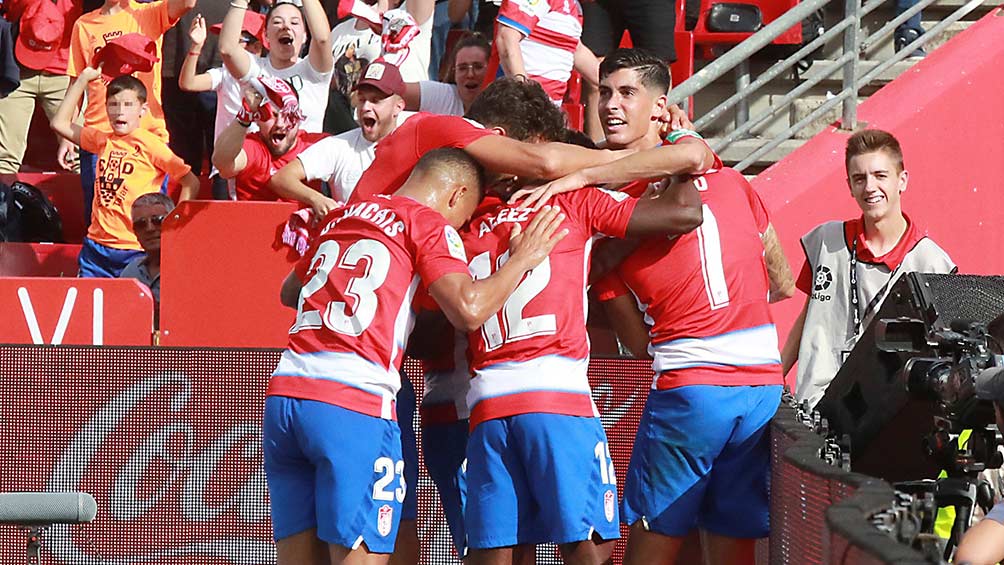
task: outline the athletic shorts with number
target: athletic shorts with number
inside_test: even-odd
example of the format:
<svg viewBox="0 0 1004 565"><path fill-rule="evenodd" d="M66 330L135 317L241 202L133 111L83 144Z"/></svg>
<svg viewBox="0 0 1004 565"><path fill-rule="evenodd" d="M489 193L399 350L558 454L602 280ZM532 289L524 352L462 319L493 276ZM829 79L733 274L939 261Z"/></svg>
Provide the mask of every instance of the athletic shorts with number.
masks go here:
<svg viewBox="0 0 1004 565"><path fill-rule="evenodd" d="M718 535L740 538L761 538L769 534L769 484L770 464L769 423L779 405L782 386L714 386L697 385L650 392L638 429L625 483L622 520L629 525L642 519L648 530L668 536L683 537L696 526Z"/></svg>
<svg viewBox="0 0 1004 565"><path fill-rule="evenodd" d="M396 401L396 414L401 432L402 450L405 478L408 487L402 507L401 520L417 520L417 490L419 471L419 463L417 441L414 425L414 419L416 408L416 396L414 388L410 380L402 369L401 374L401 388L398 393Z"/></svg>
<svg viewBox="0 0 1004 565"><path fill-rule="evenodd" d="M393 553L405 490L400 432L396 422L366 415L323 402L270 395L266 399L263 426L264 461L271 503L274 538L279 540L316 527L318 537L325 542L356 549L363 542L372 553Z"/></svg>
<svg viewBox="0 0 1004 565"><path fill-rule="evenodd" d="M430 424L422 426L422 447L425 465L429 475L437 488L452 539L458 556L465 557L467 547L463 516L466 494L466 480L464 468L469 432L469 420L464 419L452 423Z"/></svg>
<svg viewBox="0 0 1004 565"><path fill-rule="evenodd" d="M606 540L619 538L616 480L605 433L598 418L534 413L489 420L478 424L471 433L467 453L467 502L464 515L469 547L479 549L550 542L561 544L590 539L594 533Z"/></svg>

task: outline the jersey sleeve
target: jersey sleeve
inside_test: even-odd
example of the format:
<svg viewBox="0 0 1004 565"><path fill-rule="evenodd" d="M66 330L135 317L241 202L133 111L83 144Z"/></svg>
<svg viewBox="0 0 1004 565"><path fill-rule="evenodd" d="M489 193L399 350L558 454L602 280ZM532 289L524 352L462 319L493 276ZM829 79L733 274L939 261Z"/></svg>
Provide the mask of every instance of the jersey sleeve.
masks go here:
<svg viewBox="0 0 1004 565"><path fill-rule="evenodd" d="M489 130L481 127L463 118L454 116L428 116L416 126L417 151L418 155L422 155L431 150L446 147L451 147L463 149L475 141L493 133Z"/></svg>
<svg viewBox="0 0 1004 565"><path fill-rule="evenodd" d="M593 284L592 291L598 300L601 302L609 301L619 297L630 293L630 291L619 275L615 270L603 276L600 280Z"/></svg>
<svg viewBox="0 0 1004 565"><path fill-rule="evenodd" d="M632 215L638 200L625 193L593 187L588 187L564 194L555 201L567 210L566 215L579 219L588 232L594 235L602 235L619 238L625 237L628 224Z"/></svg>
<svg viewBox="0 0 1004 565"><path fill-rule="evenodd" d="M341 147L337 137L330 137L321 140L309 146L297 156L303 168L306 181L323 180L327 181L331 179L336 169L340 157L345 148Z"/></svg>
<svg viewBox="0 0 1004 565"><path fill-rule="evenodd" d="M427 214L421 214L413 224L412 235L415 252L416 269L422 281L423 286L428 287L445 275L456 273L469 275L465 249L459 233L451 226L441 220L436 221Z"/></svg>
<svg viewBox="0 0 1004 565"><path fill-rule="evenodd" d="M803 264L802 268L796 280L796 287L806 294L811 294L813 283L813 276L811 268L807 259Z"/></svg>
<svg viewBox="0 0 1004 565"><path fill-rule="evenodd" d="M499 24L515 29L525 36L529 36L535 28L541 17L549 12L550 6L548 0L503 0L496 19Z"/></svg>
<svg viewBox="0 0 1004 565"><path fill-rule="evenodd" d="M94 127L84 126L81 131L80 147L88 152L100 155L108 140L109 134L103 132Z"/></svg>

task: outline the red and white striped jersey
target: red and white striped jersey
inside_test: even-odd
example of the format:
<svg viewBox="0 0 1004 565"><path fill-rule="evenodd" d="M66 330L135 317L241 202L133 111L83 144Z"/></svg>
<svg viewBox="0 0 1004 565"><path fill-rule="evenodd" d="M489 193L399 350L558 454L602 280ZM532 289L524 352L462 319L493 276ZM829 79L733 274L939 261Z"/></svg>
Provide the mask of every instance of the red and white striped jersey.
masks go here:
<svg viewBox="0 0 1004 565"><path fill-rule="evenodd" d="M497 23L518 30L524 37L520 44L523 62L527 77L540 83L553 101L560 103L563 99L573 66L574 55L582 33L582 12L578 0L503 0L497 18Z"/></svg>
<svg viewBox="0 0 1004 565"><path fill-rule="evenodd" d="M393 401L400 387L399 369L414 320L412 301L421 281L428 286L446 274L457 273L469 275L462 239L441 214L411 199L394 196L376 196L331 212L312 250L295 267L296 275L304 282L288 344L270 380L267 394L322 401L376 417L394 419Z"/></svg>
<svg viewBox="0 0 1004 565"><path fill-rule="evenodd" d="M591 399L587 376L589 345L586 329L587 300L585 290L593 241L601 236L623 237L637 201L626 194L593 187L558 195L553 201L567 216L562 226L570 232L555 248L547 259L527 274L499 312L468 337L474 374L468 396L471 426L486 420L526 413L551 413L584 416L597 416ZM532 217L531 210L504 206L472 221L463 235L470 262L470 272L477 279L487 278L508 259L510 233L516 223L525 226Z"/></svg>
<svg viewBox="0 0 1004 565"><path fill-rule="evenodd" d="M726 168L693 179L703 200L703 224L698 229L674 239L652 238L644 241L639 249L623 261L617 271L596 285L600 300L607 300L630 292L634 294L650 328L650 351L656 376L652 387L659 390L690 385L749 385L782 384L777 334L768 307L768 280L761 237L769 225L767 211L759 197L742 175L733 169Z"/></svg>

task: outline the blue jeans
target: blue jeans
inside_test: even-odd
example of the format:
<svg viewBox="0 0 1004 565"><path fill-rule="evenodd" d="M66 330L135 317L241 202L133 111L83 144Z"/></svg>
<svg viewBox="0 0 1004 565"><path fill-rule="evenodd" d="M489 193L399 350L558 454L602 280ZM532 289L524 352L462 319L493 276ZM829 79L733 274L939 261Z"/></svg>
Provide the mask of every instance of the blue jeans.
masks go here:
<svg viewBox="0 0 1004 565"><path fill-rule="evenodd" d="M919 34L923 34L924 30L921 25L922 12L918 12L903 23L897 27L895 34L897 38L904 37L908 30L916 31ZM895 16L899 16L910 8L918 3L918 0L895 0ZM911 41L915 38L910 38Z"/></svg>

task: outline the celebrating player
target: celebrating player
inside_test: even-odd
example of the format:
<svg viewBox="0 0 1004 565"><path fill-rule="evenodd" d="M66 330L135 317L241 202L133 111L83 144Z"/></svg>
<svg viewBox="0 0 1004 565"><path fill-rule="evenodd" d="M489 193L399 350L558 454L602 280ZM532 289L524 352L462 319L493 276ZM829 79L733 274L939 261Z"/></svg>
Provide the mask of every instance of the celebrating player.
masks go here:
<svg viewBox="0 0 1004 565"><path fill-rule="evenodd" d="M461 150L441 150L424 155L405 184L394 195L374 197L329 213L316 246L284 281L281 296L284 304L298 307L288 346L268 384L263 431L265 465L272 504L272 517L280 565L363 559L372 563L385 562L393 548L405 487L399 427L394 420L394 397L400 385L398 370L412 322L411 301L421 281L453 324L472 331L498 310L526 272L540 263L565 233L556 231L563 217L556 208L545 211L509 241L511 261L488 280L473 281L468 271L463 245L455 229L467 221L481 197L481 168Z"/></svg>

